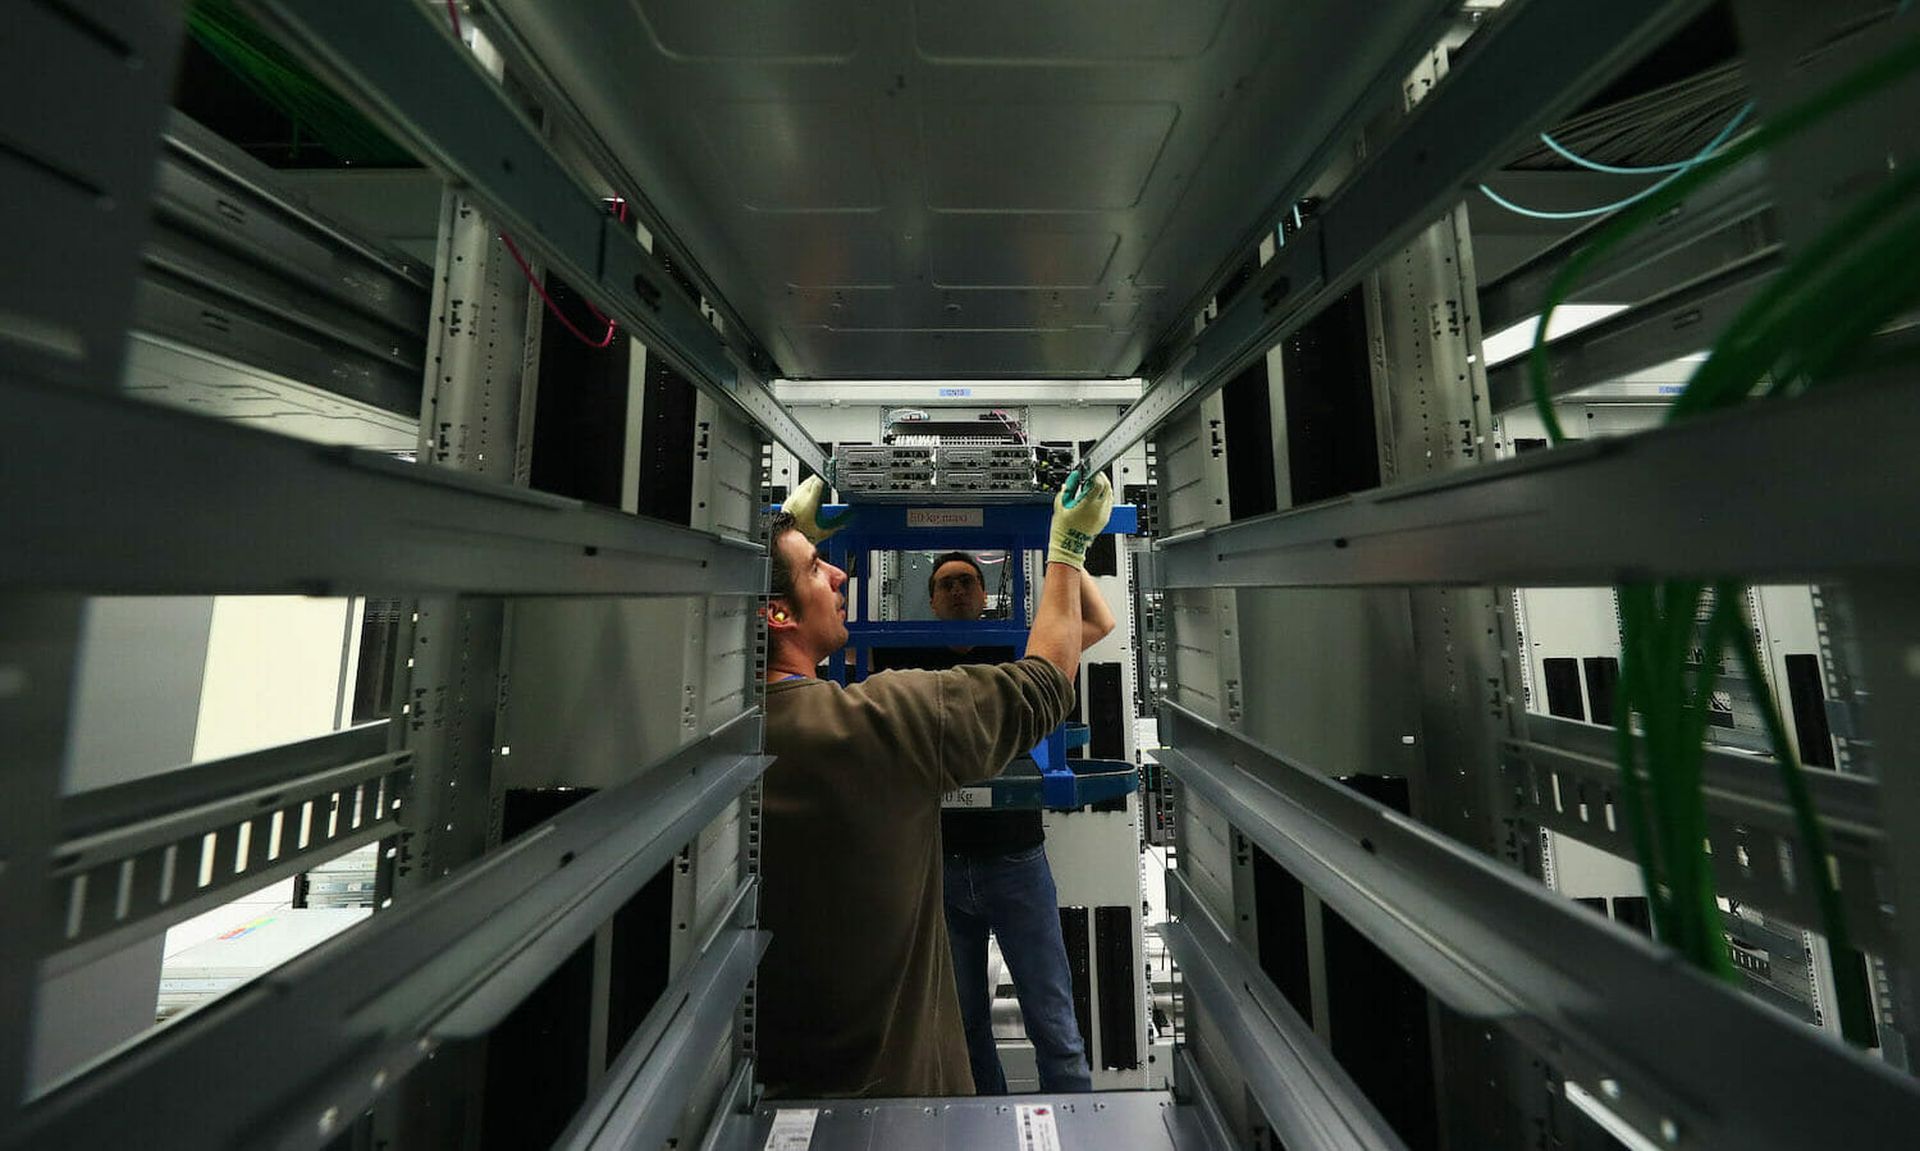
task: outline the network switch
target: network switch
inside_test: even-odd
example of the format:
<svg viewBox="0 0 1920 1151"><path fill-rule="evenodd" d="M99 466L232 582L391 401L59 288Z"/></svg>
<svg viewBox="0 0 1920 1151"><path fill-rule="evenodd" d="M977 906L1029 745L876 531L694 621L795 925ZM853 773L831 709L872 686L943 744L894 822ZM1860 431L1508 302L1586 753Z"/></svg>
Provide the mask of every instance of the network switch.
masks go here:
<svg viewBox="0 0 1920 1151"><path fill-rule="evenodd" d="M899 471L854 472L841 475L836 485L844 492L865 494L893 492L906 493L931 491L935 485L932 470L919 471L903 470Z"/></svg>
<svg viewBox="0 0 1920 1151"><path fill-rule="evenodd" d="M835 448L836 487L847 493L863 496L963 494L971 498L1012 499L1038 498L1048 490L1040 481L1043 450L1027 444L985 444L972 442L959 444L938 443L907 445L841 444Z"/></svg>
<svg viewBox="0 0 1920 1151"><path fill-rule="evenodd" d="M936 448L928 446L859 445L845 445L840 448L838 458L841 468L861 468L859 469L923 466L931 468L934 462Z"/></svg>
<svg viewBox="0 0 1920 1151"><path fill-rule="evenodd" d="M1006 469L1023 470L1030 475L1034 466L1035 449L1026 445L971 444L967 445L942 445L937 448L937 458L941 468L962 469Z"/></svg>

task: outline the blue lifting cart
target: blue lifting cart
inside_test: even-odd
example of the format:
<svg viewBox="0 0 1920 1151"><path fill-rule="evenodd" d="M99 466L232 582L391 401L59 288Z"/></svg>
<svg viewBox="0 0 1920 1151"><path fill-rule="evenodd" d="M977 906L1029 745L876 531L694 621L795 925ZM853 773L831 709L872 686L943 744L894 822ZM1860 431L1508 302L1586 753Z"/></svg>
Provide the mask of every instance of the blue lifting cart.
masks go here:
<svg viewBox="0 0 1920 1151"><path fill-rule="evenodd" d="M980 505L913 505L891 502L839 505L821 509L823 520L842 510L852 512L846 526L820 545L828 561L850 573L847 597L851 661L845 649L831 656L828 675L843 684L867 677L874 648L943 646L1010 647L1023 656L1030 623L1026 613L1027 584L1022 552L1048 549L1052 508L1050 503L992 503ZM892 551L1006 551L1011 569L1011 618L975 621L880 621L860 618L862 584L873 552ZM955 803L962 807L1074 809L1137 791L1139 774L1130 762L1067 759L1066 750L1087 740L1085 727L1064 724L1032 751L1037 774L1018 761L988 786L965 789ZM1103 534L1132 534L1138 530L1138 510L1132 505L1115 506Z"/></svg>

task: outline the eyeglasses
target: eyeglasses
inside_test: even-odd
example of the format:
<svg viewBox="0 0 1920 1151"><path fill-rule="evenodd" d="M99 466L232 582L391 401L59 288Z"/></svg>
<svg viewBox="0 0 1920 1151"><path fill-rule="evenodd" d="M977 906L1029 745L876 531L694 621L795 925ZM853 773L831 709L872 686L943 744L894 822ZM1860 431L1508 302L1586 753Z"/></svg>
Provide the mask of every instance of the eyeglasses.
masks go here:
<svg viewBox="0 0 1920 1151"><path fill-rule="evenodd" d="M964 592L981 586L977 577L970 573L960 573L941 578L935 581L934 585L935 591L950 592Z"/></svg>

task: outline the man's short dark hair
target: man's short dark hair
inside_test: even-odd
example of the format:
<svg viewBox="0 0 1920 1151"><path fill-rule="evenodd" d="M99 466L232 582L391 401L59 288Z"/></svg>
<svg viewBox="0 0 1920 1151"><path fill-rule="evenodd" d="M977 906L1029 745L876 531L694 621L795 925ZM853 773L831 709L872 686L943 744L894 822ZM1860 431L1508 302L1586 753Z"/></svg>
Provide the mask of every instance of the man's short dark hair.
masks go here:
<svg viewBox="0 0 1920 1151"><path fill-rule="evenodd" d="M786 599L796 616L800 609L795 594L794 577L786 559L779 546L780 541L787 532L799 530L795 517L786 511L778 511L771 518L769 535L770 575L769 597Z"/></svg>
<svg viewBox="0 0 1920 1151"><path fill-rule="evenodd" d="M950 562L965 562L973 568L983 587L985 583L984 570L976 558L967 552L956 550L943 554L935 559L929 573L928 582L928 594L931 599L934 589L935 577L940 569Z"/></svg>

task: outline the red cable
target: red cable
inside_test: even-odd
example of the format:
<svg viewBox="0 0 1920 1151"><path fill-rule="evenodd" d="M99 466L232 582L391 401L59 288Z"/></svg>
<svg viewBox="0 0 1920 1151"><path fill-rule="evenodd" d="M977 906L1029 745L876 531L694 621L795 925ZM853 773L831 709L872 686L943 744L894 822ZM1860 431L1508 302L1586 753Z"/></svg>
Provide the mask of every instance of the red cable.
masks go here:
<svg viewBox="0 0 1920 1151"><path fill-rule="evenodd" d="M564 315L509 236L502 231L500 239L527 279L539 295L550 314L562 324L566 330L587 346L598 349L609 347L616 333L617 327L615 322L599 313L589 301L583 301L597 320L606 324L606 333L597 341L582 332Z"/></svg>
<svg viewBox="0 0 1920 1151"><path fill-rule="evenodd" d="M582 300L596 320L606 325L606 332L597 341L583 333L561 310L510 237L502 231L499 237L529 283L538 293L549 313L574 337L590 348L603 349L610 346L617 330L617 322L602 315L590 301ZM463 30L458 11L458 0L446 0L446 7L453 30L457 38L463 38ZM617 211L617 218L624 223L628 217L625 197L612 197Z"/></svg>

